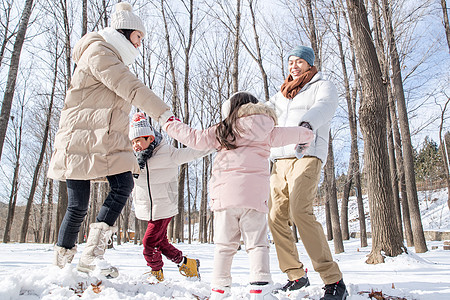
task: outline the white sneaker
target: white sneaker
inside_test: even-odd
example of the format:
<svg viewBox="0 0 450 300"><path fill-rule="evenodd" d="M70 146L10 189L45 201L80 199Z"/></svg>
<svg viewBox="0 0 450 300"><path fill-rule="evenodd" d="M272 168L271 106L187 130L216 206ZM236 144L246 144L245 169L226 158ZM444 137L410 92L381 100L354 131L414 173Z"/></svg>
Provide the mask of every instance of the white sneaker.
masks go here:
<svg viewBox="0 0 450 300"><path fill-rule="evenodd" d="M249 295L250 293L250 300L278 300L278 298L272 294L273 289L273 285L272 284L258 285L254 284L250 284Z"/></svg>
<svg viewBox="0 0 450 300"><path fill-rule="evenodd" d="M209 298L209 300L218 300L227 299L231 298L232 294L231 293L231 288L227 286L212 286L211 290L211 294Z"/></svg>

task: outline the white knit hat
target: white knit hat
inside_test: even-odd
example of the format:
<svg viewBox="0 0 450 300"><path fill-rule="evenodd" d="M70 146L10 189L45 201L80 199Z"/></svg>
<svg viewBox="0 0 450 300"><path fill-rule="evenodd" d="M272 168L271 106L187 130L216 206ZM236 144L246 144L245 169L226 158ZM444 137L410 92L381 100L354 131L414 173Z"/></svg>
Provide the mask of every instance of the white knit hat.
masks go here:
<svg viewBox="0 0 450 300"><path fill-rule="evenodd" d="M140 112L138 112L133 115L132 121L130 127L129 135L129 139L132 140L139 137L153 136L154 138L155 134L154 131L152 127L148 121L144 113Z"/></svg>
<svg viewBox="0 0 450 300"><path fill-rule="evenodd" d="M132 12L132 5L127 2L121 2L115 5L115 12L111 16L111 27L115 29L124 29L137 30L141 31L145 36L146 30L142 21L139 17Z"/></svg>

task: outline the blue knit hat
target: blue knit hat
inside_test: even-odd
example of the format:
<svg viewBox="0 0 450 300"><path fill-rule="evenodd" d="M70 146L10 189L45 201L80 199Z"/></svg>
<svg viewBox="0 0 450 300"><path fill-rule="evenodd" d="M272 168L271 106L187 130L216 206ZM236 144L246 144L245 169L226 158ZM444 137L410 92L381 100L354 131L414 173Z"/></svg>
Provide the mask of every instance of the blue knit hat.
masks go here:
<svg viewBox="0 0 450 300"><path fill-rule="evenodd" d="M289 58L291 56L295 56L305 60L310 66L313 66L314 64L315 57L313 49L309 47L303 46L298 46L296 47L290 51L287 57Z"/></svg>

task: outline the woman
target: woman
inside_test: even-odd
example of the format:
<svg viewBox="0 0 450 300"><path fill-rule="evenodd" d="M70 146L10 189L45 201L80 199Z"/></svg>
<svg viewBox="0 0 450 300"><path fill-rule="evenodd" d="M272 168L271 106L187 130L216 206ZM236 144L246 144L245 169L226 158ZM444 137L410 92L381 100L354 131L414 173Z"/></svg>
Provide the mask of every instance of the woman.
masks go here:
<svg viewBox="0 0 450 300"><path fill-rule="evenodd" d="M138 48L146 32L141 19L133 13L130 3L123 2L116 5L115 10L111 17L111 27L87 34L74 46L73 59L77 66L72 78L70 88L67 93L60 120L59 129L55 138L55 148L50 164L48 175L51 179L67 181L68 207L60 228L55 251L54 263L61 268L71 262L76 252L76 242L80 226L88 210L90 191L90 180L106 178L110 185L110 191L98 213L95 223L91 224L87 242L77 267L79 271L87 272L94 271L97 264L102 274L108 277L118 277L117 269L107 264L103 258L104 251L111 235L116 229L113 225L120 214L134 186L132 174L140 172L128 137L130 109L133 105L143 110L153 118L163 123L172 115L168 106L138 79L128 68L139 53Z"/></svg>

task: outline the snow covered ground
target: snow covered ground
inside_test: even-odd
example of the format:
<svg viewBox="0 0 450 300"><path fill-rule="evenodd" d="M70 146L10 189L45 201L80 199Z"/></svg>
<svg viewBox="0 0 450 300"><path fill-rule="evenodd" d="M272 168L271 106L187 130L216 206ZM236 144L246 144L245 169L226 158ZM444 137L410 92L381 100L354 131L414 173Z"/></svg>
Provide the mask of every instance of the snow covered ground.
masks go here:
<svg viewBox="0 0 450 300"><path fill-rule="evenodd" d="M51 265L53 254L53 246L46 244L0 244L0 300L15 299L26 300L45 299L208 299L213 263L213 244L178 244L177 247L190 257L201 259L201 281L190 280L183 277L172 262L165 260L164 272L166 279L163 283L156 283L145 273L149 271L142 254L143 247L129 243L107 250L105 258L119 268L120 276L115 279L107 279L99 275L90 277L75 270L83 245L79 245L79 250L72 264L61 270ZM371 239L367 248L360 248L360 239L353 239L344 242L345 252L334 256L342 271L350 294L347 300L369 299L369 292L382 292L386 299L450 300L450 250L443 250L443 241L427 242L429 252L415 255L414 248L408 248L409 253L393 258L387 258L386 263L375 265L365 264L366 255L371 251ZM420 195L424 230L433 230L450 231L450 214L446 203L447 189L434 192L428 203L423 201L426 197L422 192ZM319 299L323 293L323 284L318 274L314 270L301 242L298 245L300 257L309 270L310 287L289 294L277 295L278 299ZM235 257L232 268L233 282L232 291L235 299L247 299L248 259L245 250L240 250ZM275 288L284 285L287 277L279 271L275 250L272 245L271 250L271 267ZM321 212L317 211L319 221L323 219ZM355 216L352 208L349 219ZM329 244L334 253L333 241Z"/></svg>

